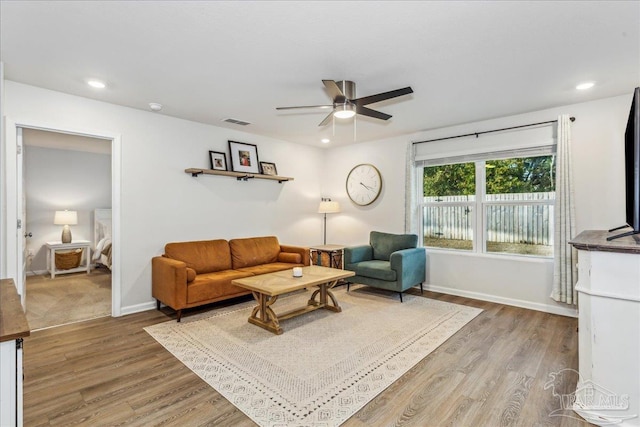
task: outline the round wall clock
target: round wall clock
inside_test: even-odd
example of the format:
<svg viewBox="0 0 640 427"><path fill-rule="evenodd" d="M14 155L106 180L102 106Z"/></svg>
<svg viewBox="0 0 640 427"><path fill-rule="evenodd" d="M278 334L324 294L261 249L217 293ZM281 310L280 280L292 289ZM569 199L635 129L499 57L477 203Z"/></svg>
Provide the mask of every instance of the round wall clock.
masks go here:
<svg viewBox="0 0 640 427"><path fill-rule="evenodd" d="M359 164L350 171L346 179L346 190L349 197L355 204L362 206L369 205L375 201L380 194L382 187L382 178L378 169L374 166L370 164Z"/></svg>

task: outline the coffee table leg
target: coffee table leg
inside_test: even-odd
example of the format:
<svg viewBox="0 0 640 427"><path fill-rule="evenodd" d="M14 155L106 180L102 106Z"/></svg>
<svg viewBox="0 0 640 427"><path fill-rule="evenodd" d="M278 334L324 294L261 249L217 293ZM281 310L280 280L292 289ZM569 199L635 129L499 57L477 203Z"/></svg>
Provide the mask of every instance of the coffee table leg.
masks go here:
<svg viewBox="0 0 640 427"><path fill-rule="evenodd" d="M331 290L338 282L338 280L334 280L334 281L318 285L319 289L315 290L308 302L308 305L319 306L326 309L336 312L341 312L342 310L337 301L337 300ZM328 304L328 297L332 300L332 305ZM319 301L314 300L318 295L320 296Z"/></svg>
<svg viewBox="0 0 640 427"><path fill-rule="evenodd" d="M257 304L254 308L247 322L254 324L270 331L278 335L282 334L283 331L279 324L277 316L270 306L277 302L278 296L271 296L257 292L252 292Z"/></svg>

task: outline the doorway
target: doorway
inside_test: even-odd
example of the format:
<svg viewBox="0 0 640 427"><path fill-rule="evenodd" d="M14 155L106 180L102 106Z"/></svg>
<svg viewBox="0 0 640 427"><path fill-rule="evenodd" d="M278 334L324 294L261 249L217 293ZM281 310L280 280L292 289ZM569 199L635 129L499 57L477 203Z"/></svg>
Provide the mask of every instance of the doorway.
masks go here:
<svg viewBox="0 0 640 427"><path fill-rule="evenodd" d="M110 211L112 197L111 140L36 129L24 128L22 132L23 150L23 195L25 202L25 274L26 307L27 318L32 329L40 329L111 315L111 266L104 265L96 251L98 240L96 230L98 226L103 233L104 221L95 217L95 212ZM52 258L47 244L60 244L62 225L54 225L54 213L67 210L77 213L75 224L69 226L73 242L87 244L86 248L57 252ZM93 268L89 275L86 271L70 273L75 266L60 264L63 256L67 259L73 256L76 262L90 263ZM73 251L86 251L83 261ZM59 270L53 278L50 269L55 266Z"/></svg>
<svg viewBox="0 0 640 427"><path fill-rule="evenodd" d="M26 303L25 281L23 275L26 271L25 260L27 256L26 249L26 235L23 226L25 222L23 204L23 143L22 134L25 129L32 129L70 135L89 137L110 141L111 147L111 176L112 236L113 247L118 249L120 241L120 206L121 194L120 190L121 174L121 138L119 134L60 126L54 126L34 120L18 121L6 116L5 121L5 149L4 166L6 182L6 209L3 226L6 231L3 243L4 254L2 261L4 276L14 278L18 292L21 296L23 307ZM111 265L112 284L111 293L111 316L120 316L122 311L120 298L121 292L120 252L114 249Z"/></svg>

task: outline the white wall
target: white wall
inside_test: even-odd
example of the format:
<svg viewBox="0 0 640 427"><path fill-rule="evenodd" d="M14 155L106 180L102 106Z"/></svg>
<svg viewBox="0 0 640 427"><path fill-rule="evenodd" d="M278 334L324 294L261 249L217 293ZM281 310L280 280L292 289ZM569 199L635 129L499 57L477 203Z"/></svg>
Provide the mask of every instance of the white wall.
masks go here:
<svg viewBox="0 0 640 427"><path fill-rule="evenodd" d="M631 98L631 88L629 95L419 133L402 137L324 150L163 116L159 114L107 104L7 81L5 85L5 114L15 121L47 123L59 128L98 130L121 135L122 147L121 196L122 220L122 307L150 307L150 258L162 252L163 244L173 241L219 237L223 238L275 234L285 243L308 245L320 243L322 236L321 216L316 213L319 196L329 197L341 203L342 213L328 215L327 243L356 244L367 242L370 229L401 233L404 229L405 150L408 142L549 120L565 112L578 118L572 127L574 146L574 173L576 181L577 229L605 229L624 223L623 152L623 134ZM548 297L551 291L552 262L473 254L454 254L429 250L427 285L435 290L567 314L572 312ZM193 177L183 172L186 167L208 167L208 150L226 151L228 139L257 144L260 159L277 163L279 174L295 177L294 181L282 184L266 181L239 182L225 177ZM345 190L345 178L352 167L360 163L372 163L381 171L384 183L381 197L370 207L357 207L348 200ZM295 160L289 155L296 150Z"/></svg>
<svg viewBox="0 0 640 427"><path fill-rule="evenodd" d="M38 272L46 269L46 249L43 245L49 241L60 241L62 226L52 224L55 211L67 209L78 211L78 224L70 226L73 240L93 240L93 210L97 208L111 208L111 155L24 145L25 160L25 182L26 210L27 214L25 232L34 234L27 240L27 249L33 249L34 257L28 260L28 270ZM24 143L28 143L26 136Z"/></svg>
<svg viewBox="0 0 640 427"><path fill-rule="evenodd" d="M320 195L320 180L325 150L275 140L246 133L168 117L160 114L122 107L12 82L5 81L5 115L13 120L22 123L45 123L53 129L83 129L89 134L121 135L121 241L120 248L121 304L124 313L151 307L151 257L162 253L165 243L174 241L266 235L277 235L282 243L305 245L317 244L322 238L321 216L316 213ZM257 144L260 160L275 162L280 175L295 177L295 181L279 184L275 181L259 180L240 182L228 177L210 176L192 177L183 170L190 167L209 167L208 150L228 152L228 140Z"/></svg>
<svg viewBox="0 0 640 427"><path fill-rule="evenodd" d="M328 242L349 245L367 243L369 230L400 232L404 231L404 214L405 150L408 142L444 137L556 119L559 114L568 114L576 117L572 130L577 230L610 228L624 223L624 170L623 151L624 131L631 101L632 87L628 95L458 126L433 130L398 138L358 144L332 149L327 154L326 163L332 174L323 179L322 193L342 202L343 212L332 216L329 221ZM444 292L564 314L574 315L574 310L550 299L553 269L553 261L491 255L460 254L428 249L427 287ZM381 197L369 207L360 208L349 202L346 194L344 181L350 169L358 163L371 163L379 168L383 176L384 188Z"/></svg>

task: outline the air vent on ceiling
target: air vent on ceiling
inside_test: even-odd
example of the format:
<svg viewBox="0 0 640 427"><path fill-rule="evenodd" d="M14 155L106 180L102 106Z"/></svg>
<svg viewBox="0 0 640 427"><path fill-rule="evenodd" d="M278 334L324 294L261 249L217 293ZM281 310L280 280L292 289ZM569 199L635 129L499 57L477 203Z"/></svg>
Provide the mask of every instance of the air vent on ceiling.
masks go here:
<svg viewBox="0 0 640 427"><path fill-rule="evenodd" d="M231 118L227 118L222 120L224 122L226 122L243 126L246 126L250 124L251 123L247 122Z"/></svg>

